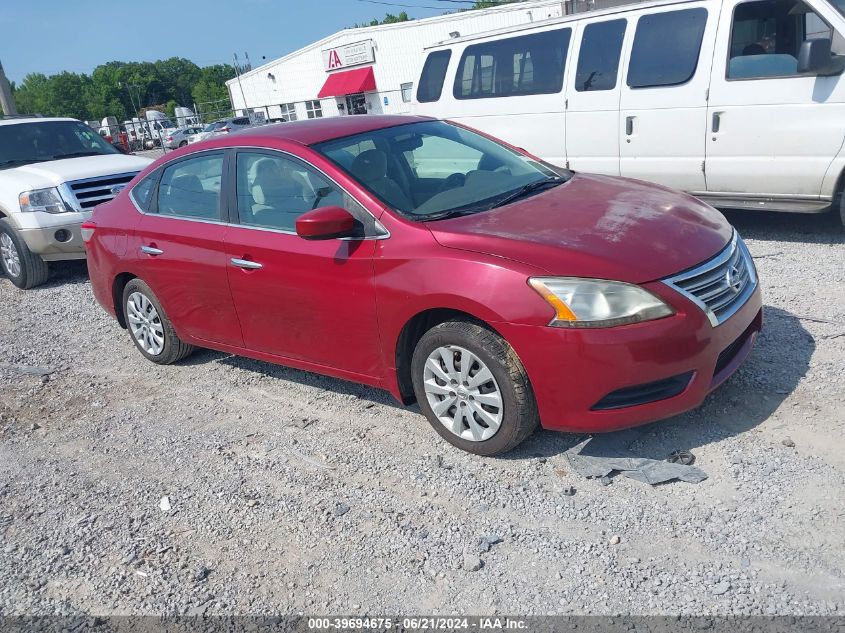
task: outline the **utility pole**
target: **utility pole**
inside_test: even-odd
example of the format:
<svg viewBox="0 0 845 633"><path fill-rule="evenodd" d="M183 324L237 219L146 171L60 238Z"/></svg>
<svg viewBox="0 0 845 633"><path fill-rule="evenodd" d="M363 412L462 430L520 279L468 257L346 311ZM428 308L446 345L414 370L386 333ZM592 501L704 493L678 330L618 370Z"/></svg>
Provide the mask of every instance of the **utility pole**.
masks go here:
<svg viewBox="0 0 845 633"><path fill-rule="evenodd" d="M17 114L14 99L12 95L10 85L6 77L2 66L2 62L0 62L0 106L3 112L7 116L12 116Z"/></svg>

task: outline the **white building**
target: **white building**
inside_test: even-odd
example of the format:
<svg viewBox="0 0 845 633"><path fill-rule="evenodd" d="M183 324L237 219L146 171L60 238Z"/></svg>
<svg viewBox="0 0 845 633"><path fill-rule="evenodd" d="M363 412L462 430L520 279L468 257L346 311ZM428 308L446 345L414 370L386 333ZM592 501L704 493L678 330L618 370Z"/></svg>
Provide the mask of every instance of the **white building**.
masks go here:
<svg viewBox="0 0 845 633"><path fill-rule="evenodd" d="M290 54L245 73L227 83L233 106L241 115L250 110L263 112L268 119L290 120L361 113L396 114L409 112L414 83L422 61L425 47L450 38L557 17L573 11L573 0L535 0L481 10L467 11L406 22L370 27L345 29ZM590 5L611 2L615 0L590 0Z"/></svg>

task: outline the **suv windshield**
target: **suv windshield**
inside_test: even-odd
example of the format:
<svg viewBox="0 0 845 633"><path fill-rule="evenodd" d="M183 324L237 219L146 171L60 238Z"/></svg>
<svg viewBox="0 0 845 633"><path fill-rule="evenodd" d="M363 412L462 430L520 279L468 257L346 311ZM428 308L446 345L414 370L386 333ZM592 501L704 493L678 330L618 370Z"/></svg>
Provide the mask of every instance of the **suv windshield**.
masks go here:
<svg viewBox="0 0 845 633"><path fill-rule="evenodd" d="M844 16L845 16L845 0L828 0L838 12Z"/></svg>
<svg viewBox="0 0 845 633"><path fill-rule="evenodd" d="M117 149L104 140L98 133L83 123L75 121L37 121L0 125L0 169L8 168L28 164L68 158L119 153Z"/></svg>
<svg viewBox="0 0 845 633"><path fill-rule="evenodd" d="M491 209L562 183L567 179L545 165L478 134L454 125L438 121L429 121L377 130L312 146L342 168L380 199L409 218L424 221L474 213Z"/></svg>

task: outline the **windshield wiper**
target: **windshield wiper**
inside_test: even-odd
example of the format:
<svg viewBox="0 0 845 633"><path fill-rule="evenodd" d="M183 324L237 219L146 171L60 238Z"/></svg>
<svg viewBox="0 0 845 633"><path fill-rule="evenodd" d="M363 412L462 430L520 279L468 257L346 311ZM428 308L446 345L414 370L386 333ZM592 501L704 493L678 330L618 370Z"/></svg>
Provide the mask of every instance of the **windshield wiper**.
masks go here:
<svg viewBox="0 0 845 633"><path fill-rule="evenodd" d="M0 169L2 169L36 163L45 161L42 159L16 159L14 160L0 162Z"/></svg>
<svg viewBox="0 0 845 633"><path fill-rule="evenodd" d="M511 194L496 202L491 208L496 208L504 206L545 186L562 184L565 180L564 178L557 176L546 178L526 184L515 191Z"/></svg>
<svg viewBox="0 0 845 633"><path fill-rule="evenodd" d="M80 151L78 152L74 152L63 154L53 156L50 160L55 160L71 158L90 156L103 155L103 152L93 151Z"/></svg>

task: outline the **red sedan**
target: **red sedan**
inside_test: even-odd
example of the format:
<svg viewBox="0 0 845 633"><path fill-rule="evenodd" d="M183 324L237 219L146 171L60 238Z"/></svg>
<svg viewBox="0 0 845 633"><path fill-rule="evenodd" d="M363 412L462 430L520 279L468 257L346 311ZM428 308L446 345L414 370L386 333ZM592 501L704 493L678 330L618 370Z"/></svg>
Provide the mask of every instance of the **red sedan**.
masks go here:
<svg viewBox="0 0 845 633"><path fill-rule="evenodd" d="M761 298L755 266L744 244L721 214L693 197L655 185L624 179L571 173L552 167L522 151L458 125L417 117L359 116L296 122L256 128L172 152L143 172L111 202L98 207L84 229L95 297L129 332L140 353L155 363L175 363L198 345L385 388L403 403L417 402L437 432L456 447L490 456L514 448L538 427L564 431L608 431L664 418L697 406L746 359L762 324Z"/></svg>

